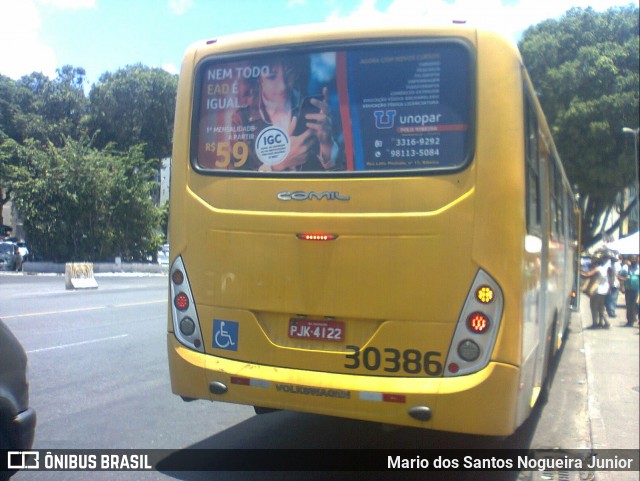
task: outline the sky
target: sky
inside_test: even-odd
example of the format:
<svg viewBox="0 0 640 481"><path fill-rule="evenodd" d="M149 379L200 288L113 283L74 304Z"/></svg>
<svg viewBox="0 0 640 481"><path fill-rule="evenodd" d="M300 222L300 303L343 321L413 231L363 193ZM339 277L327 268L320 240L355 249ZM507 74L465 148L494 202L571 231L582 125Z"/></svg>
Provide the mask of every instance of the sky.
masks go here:
<svg viewBox="0 0 640 481"><path fill-rule="evenodd" d="M638 5L638 0L0 0L0 73L15 79L35 71L54 78L57 69L65 65L85 68L88 86L98 81L101 75L137 63L177 73L186 47L197 40L215 38L223 35L267 28L308 23L346 21L357 23L392 22L408 19L429 23L458 20L497 30L517 41L525 28L550 18L558 18L572 7L591 7L600 12L613 6Z"/></svg>

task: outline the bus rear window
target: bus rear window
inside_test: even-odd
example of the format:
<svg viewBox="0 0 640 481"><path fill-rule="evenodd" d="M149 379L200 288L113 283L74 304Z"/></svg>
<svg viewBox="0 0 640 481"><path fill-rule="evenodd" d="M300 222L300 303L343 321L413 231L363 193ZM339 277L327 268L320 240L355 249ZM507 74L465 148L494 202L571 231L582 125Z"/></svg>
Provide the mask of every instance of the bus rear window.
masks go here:
<svg viewBox="0 0 640 481"><path fill-rule="evenodd" d="M192 144L192 163L199 172L297 175L331 173L354 174L456 170L465 166L472 153L472 72L469 48L461 42L437 43L424 42L383 45L372 45L310 52L282 51L208 60L201 63L197 72Z"/></svg>

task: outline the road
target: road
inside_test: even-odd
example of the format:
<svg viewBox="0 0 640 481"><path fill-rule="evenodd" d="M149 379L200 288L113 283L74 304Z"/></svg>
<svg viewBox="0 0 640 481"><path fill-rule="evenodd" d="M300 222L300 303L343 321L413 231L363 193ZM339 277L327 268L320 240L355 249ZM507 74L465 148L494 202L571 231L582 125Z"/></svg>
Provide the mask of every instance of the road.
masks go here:
<svg viewBox="0 0 640 481"><path fill-rule="evenodd" d="M166 349L167 280L165 276L107 276L98 278L99 289L67 292L62 276L2 274L0 278L0 316L20 340L29 356L31 403L39 415L34 449L86 449L283 448L299 448L315 450L361 448L379 449L478 448L590 448L589 421L587 417L587 378L581 336L570 335L556 370L549 401L542 409L535 410L530 420L513 436L505 440L389 427L371 423L290 412L279 412L256 417L251 407L201 401L186 403L170 391ZM90 479L212 479L210 473L114 472L94 472ZM20 472L14 480L36 480L86 479L88 473L60 472ZM443 479L440 473L403 473L394 478L388 473L361 473L361 478L351 473L348 479ZM215 479L301 479L281 473L226 473L216 473ZM491 479L520 480L537 479L538 473L492 473ZM477 472L457 475L453 479L480 479ZM303 479L330 479L326 473L316 473Z"/></svg>
<svg viewBox="0 0 640 481"><path fill-rule="evenodd" d="M62 276L10 276L5 274L0 279L1 304L0 316L20 340L29 357L31 403L39 415L34 448L44 449L93 448L172 448L186 446L254 416L251 408L221 405L214 408L210 402L200 401L187 404L172 394L169 385L166 348L167 277L100 277L98 290L66 291ZM61 474L40 472L36 475L21 472L13 479L64 479ZM113 479L115 473L93 473L103 479ZM83 479L78 473L66 473L67 479ZM158 473L149 473L148 479L163 479Z"/></svg>

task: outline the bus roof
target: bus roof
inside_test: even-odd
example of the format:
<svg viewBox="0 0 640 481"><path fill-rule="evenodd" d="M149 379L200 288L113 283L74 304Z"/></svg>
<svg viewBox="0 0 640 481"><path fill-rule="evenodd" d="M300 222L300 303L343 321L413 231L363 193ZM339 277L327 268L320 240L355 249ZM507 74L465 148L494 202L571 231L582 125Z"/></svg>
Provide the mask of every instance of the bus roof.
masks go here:
<svg viewBox="0 0 640 481"><path fill-rule="evenodd" d="M479 35L487 35L501 38L504 42L513 44L513 49L517 51L516 45L511 41L497 32L481 29L466 23L452 23L448 25L402 24L376 24L364 26L355 26L351 23L339 22L306 24L302 25L282 27L238 33L197 41L188 47L186 57L195 56L196 63L202 56L209 55L213 52L220 53L248 50L270 46L287 46L349 40L379 40L384 38L393 37L400 39L420 38L426 36L463 38L475 45Z"/></svg>

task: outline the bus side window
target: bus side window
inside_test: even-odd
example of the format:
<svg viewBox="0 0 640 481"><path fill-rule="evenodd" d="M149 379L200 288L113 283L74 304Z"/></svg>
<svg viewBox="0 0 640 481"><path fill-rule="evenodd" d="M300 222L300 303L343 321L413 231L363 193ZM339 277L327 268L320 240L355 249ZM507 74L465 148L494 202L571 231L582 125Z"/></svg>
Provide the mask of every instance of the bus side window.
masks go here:
<svg viewBox="0 0 640 481"><path fill-rule="evenodd" d="M557 201L555 189L557 175L556 166L550 151L547 157L548 173L549 178L548 183L549 209L549 234L552 239L556 241L558 240L557 232L558 228L557 209Z"/></svg>
<svg viewBox="0 0 640 481"><path fill-rule="evenodd" d="M541 191L539 153L538 124L534 108L528 95L525 95L525 133L526 137L525 141L526 171L526 208L527 232L531 235L541 235Z"/></svg>

